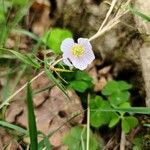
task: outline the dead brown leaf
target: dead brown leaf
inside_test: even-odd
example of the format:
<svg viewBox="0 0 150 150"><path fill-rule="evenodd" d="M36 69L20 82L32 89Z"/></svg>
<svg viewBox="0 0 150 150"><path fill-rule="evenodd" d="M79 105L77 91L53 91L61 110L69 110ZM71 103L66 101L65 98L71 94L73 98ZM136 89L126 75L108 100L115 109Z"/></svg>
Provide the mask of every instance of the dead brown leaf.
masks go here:
<svg viewBox="0 0 150 150"><path fill-rule="evenodd" d="M36 121L38 130L39 130L47 135L48 134L56 130L61 126L60 130L53 134L51 138L50 139L52 145L56 148L62 149L59 147L63 146L61 140L62 142L62 138L70 129L72 124L78 124L82 122L83 118L83 110L80 99L76 94L74 91L68 91L68 94L71 100L68 100L64 94L57 87L53 87L50 91L48 97L39 105L35 109ZM12 123L13 122L23 127L27 128L27 110L25 102L20 99L21 100L15 100L17 101L11 103L7 110L6 115L6 120ZM39 88L43 85L47 83L47 79L43 76L43 83L41 79L31 86L35 88ZM42 94L41 96L37 97L33 98L37 105L37 98L40 99L40 97L43 101ZM69 119L78 113L82 113L75 118ZM22 112L20 114L16 113L13 109L18 109L17 113L18 112ZM22 109L22 104L24 105ZM19 108L16 107L20 106L19 107Z"/></svg>
<svg viewBox="0 0 150 150"><path fill-rule="evenodd" d="M107 82L106 78L103 76L102 75L96 84L95 83L94 91L97 92L102 90L103 89Z"/></svg>
<svg viewBox="0 0 150 150"><path fill-rule="evenodd" d="M111 66L107 66L103 68L98 71L99 75L101 76L102 75L106 75L110 72L111 68Z"/></svg>
<svg viewBox="0 0 150 150"><path fill-rule="evenodd" d="M6 149L7 150L21 150L19 143L7 132L6 133L5 129L0 128L0 150Z"/></svg>

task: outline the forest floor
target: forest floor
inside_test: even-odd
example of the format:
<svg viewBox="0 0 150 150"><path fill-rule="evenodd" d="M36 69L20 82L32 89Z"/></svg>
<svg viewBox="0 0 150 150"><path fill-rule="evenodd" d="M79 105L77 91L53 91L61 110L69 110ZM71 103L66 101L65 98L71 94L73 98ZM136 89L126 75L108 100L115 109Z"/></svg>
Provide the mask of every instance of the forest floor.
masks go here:
<svg viewBox="0 0 150 150"><path fill-rule="evenodd" d="M90 0L77 1L73 0L49 0L23 1L14 0L10 2L9 0L0 2L0 31L1 35L0 46L0 142L0 150L16 150L29 149L32 138L26 133L28 128L30 132L30 122L34 121L29 116L29 106L27 100L27 82L30 81L32 90L34 111L36 118L36 122L38 141L38 148L33 147L33 150L68 150L132 150L150 150L150 110L149 83L149 52L149 33L150 29L149 22L144 21L144 28L143 21L146 17L139 14L134 10L129 6L138 7L142 10L144 5L139 5L140 0L132 4L120 0L116 1ZM62 33L72 35L75 40L81 37L90 39L96 59L83 71L65 66L59 59L61 58L60 47L59 41L65 37ZM55 35L46 42L54 42L50 44L45 44L44 40L48 33ZM52 67L50 68L50 73L46 73L46 67L49 63ZM101 28L98 38L93 36L98 30L100 26ZM143 2L145 6L150 8L150 3ZM51 45L56 47L56 51L53 51ZM115 18L118 14L121 15L116 21ZM111 9L111 14L106 15ZM146 19L150 21L150 16ZM44 138L44 142L40 143ZM102 27L102 23L105 23Z"/></svg>

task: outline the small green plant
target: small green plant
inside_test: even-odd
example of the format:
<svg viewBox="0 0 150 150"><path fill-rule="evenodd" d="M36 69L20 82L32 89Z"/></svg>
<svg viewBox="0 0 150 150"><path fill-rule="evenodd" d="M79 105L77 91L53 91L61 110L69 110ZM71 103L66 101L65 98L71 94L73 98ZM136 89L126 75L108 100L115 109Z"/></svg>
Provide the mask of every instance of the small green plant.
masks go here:
<svg viewBox="0 0 150 150"><path fill-rule="evenodd" d="M70 72L69 74L64 72L61 74L65 81L66 80L68 82L67 87L73 89L78 92L82 93L89 89L93 86L92 79L87 73L79 70L75 70L74 72Z"/></svg>
<svg viewBox="0 0 150 150"><path fill-rule="evenodd" d="M90 102L91 116L91 120L90 121L92 126L96 127L100 127L104 125L108 125L111 129L113 127L121 121L121 125L124 132L127 133L132 129L137 126L138 122L138 121L135 117L130 114L126 115L126 113L124 112L120 112L118 113L114 111L110 111L106 112L105 110L110 110L116 108L129 108L131 107L129 102L130 96L130 94L128 90L131 89L132 86L124 81L117 81L111 80L113 81L109 81L102 91L102 93L103 97L99 96L96 96L93 100L92 98ZM106 99L102 98L105 97L106 97Z"/></svg>
<svg viewBox="0 0 150 150"><path fill-rule="evenodd" d="M66 134L63 140L63 143L68 146L69 150L82 150L86 149L86 143L87 137L86 135L87 129L82 127L76 126L77 127L73 127L68 134ZM98 150L98 144L99 146L97 139L91 131L90 132L90 140L89 149L92 150Z"/></svg>
<svg viewBox="0 0 150 150"><path fill-rule="evenodd" d="M72 38L73 36L72 32L67 29L55 28L52 29L46 32L42 39L42 40L45 44L46 45L55 53L57 54L61 54L62 53L60 49L61 44L64 39L68 38Z"/></svg>

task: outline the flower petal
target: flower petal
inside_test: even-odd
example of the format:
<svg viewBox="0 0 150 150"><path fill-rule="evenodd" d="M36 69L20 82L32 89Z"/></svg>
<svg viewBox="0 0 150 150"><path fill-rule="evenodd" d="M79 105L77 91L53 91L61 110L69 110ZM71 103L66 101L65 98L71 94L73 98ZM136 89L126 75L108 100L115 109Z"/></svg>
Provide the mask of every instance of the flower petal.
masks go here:
<svg viewBox="0 0 150 150"><path fill-rule="evenodd" d="M62 42L60 49L61 47L61 51L65 53L69 51L70 52L72 46L75 44L73 39L71 38L67 38L63 41Z"/></svg>
<svg viewBox="0 0 150 150"><path fill-rule="evenodd" d="M88 63L84 61L80 58L75 58L71 60L75 68L77 68L81 70L82 70L86 69L88 64L86 64Z"/></svg>
<svg viewBox="0 0 150 150"><path fill-rule="evenodd" d="M91 50L87 51L86 51L84 55L83 57L82 55L82 59L87 62L89 63L87 64L91 64L92 62L95 58L95 56L92 50L90 51Z"/></svg>
<svg viewBox="0 0 150 150"><path fill-rule="evenodd" d="M92 47L88 39L86 38L79 38L78 40L78 44L82 45L85 49L87 51L91 50L90 51L93 49L92 48Z"/></svg>
<svg viewBox="0 0 150 150"><path fill-rule="evenodd" d="M95 56L93 52L92 47L88 39L84 38L79 38L78 41L78 43L84 47L85 48L85 52L83 56L82 57L83 60L88 62L88 64L92 63L92 62L95 58Z"/></svg>
<svg viewBox="0 0 150 150"><path fill-rule="evenodd" d="M71 66L73 66L69 60L69 58L67 58L63 53L63 61L66 65Z"/></svg>

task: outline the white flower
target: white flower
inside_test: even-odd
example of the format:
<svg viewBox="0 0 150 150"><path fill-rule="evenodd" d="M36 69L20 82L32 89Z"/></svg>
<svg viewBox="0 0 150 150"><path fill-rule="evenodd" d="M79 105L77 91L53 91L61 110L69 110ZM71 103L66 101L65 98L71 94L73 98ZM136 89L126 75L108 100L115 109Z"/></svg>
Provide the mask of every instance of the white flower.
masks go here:
<svg viewBox="0 0 150 150"><path fill-rule="evenodd" d="M79 69L82 70L86 69L88 65L92 63L92 62L95 58L94 54L92 50L92 47L88 39L84 38L79 38L76 44L72 38L68 38L64 40L61 45L61 50L63 53L63 61L66 65L70 66L74 66L74 67Z"/></svg>

